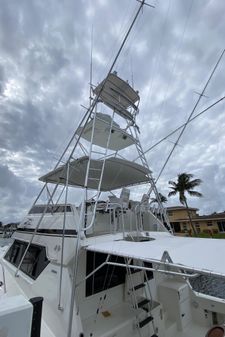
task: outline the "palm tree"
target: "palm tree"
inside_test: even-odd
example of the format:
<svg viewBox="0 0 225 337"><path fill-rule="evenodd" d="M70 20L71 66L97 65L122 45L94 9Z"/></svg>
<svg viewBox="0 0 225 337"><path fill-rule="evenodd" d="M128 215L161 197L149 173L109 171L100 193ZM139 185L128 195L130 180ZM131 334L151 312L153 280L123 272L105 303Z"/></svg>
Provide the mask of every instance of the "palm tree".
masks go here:
<svg viewBox="0 0 225 337"><path fill-rule="evenodd" d="M162 204L167 202L168 201L166 197L160 193L158 193L158 194L160 201ZM151 198L151 202L149 203L159 203L159 200L156 198Z"/></svg>
<svg viewBox="0 0 225 337"><path fill-rule="evenodd" d="M178 174L177 182L171 181L169 181L170 187L172 190L168 195L169 197L172 196L176 195L178 192L179 196L179 199L180 203L186 206L189 220L193 231L194 235L197 236L197 233L192 221L190 211L187 203L187 199L185 194L186 192L191 196L202 197L202 193L193 190L194 188L198 186L202 183L201 179L196 179L190 180L194 177L193 176L192 174L184 173L180 173L182 174Z"/></svg>

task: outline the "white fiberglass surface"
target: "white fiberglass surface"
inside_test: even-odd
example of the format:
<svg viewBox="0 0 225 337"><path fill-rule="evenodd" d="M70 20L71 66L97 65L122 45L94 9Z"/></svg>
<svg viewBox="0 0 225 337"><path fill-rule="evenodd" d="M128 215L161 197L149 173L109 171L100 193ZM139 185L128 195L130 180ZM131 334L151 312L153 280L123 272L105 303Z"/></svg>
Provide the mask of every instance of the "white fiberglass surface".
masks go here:
<svg viewBox="0 0 225 337"><path fill-rule="evenodd" d="M101 187L101 191L108 191L126 186L147 182L149 178L148 178L147 174L150 173L148 169L136 163L126 160L118 158L113 157L106 159L105 164ZM75 186L79 186L83 187L84 185L88 161L88 157L84 156L70 163L69 180L69 185ZM53 183L66 184L67 169L66 169L67 165L63 165L40 178L41 182L42 181ZM102 160L96 160L92 159L90 166L96 170L91 172L91 178L89 174L88 188L97 189L99 182L100 175L103 162Z"/></svg>
<svg viewBox="0 0 225 337"><path fill-rule="evenodd" d="M93 143L101 147L105 148L108 146L109 149L116 151L123 149L135 143L134 138L124 130L120 128L118 124L114 122L111 128L111 122L111 116L100 113L96 113L96 119L95 123L93 139ZM84 128L80 127L77 131L77 134L88 141L91 141L92 132L93 124L93 118ZM109 134L110 134L110 138L109 145L108 143Z"/></svg>
<svg viewBox="0 0 225 337"><path fill-rule="evenodd" d="M167 250L174 264L179 264L184 267L192 268L196 271L202 271L215 273L225 277L225 265L222 257L225 256L225 247L224 240L214 239L189 238L187 237L176 237L167 233L150 232L150 237L156 240L141 242L135 242L122 240L114 241L108 241L101 243L92 244L87 247L88 250L134 258L146 261L161 261L163 253Z"/></svg>

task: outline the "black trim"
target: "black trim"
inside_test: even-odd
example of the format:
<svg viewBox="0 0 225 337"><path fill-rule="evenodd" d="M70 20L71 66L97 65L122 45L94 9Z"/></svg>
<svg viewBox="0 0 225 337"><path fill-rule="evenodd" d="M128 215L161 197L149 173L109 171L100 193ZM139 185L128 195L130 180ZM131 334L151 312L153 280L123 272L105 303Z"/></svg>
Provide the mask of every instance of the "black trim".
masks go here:
<svg viewBox="0 0 225 337"><path fill-rule="evenodd" d="M33 306L32 324L31 327L31 333L30 337L40 337L41 335L41 323L42 311L43 297L34 297L29 300Z"/></svg>
<svg viewBox="0 0 225 337"><path fill-rule="evenodd" d="M63 232L64 232L65 235L77 235L77 231L72 229L66 229L63 231L63 229L38 229L36 233L39 234L52 234L63 235ZM15 231L18 232L32 232L32 233L36 230L33 228L19 228Z"/></svg>

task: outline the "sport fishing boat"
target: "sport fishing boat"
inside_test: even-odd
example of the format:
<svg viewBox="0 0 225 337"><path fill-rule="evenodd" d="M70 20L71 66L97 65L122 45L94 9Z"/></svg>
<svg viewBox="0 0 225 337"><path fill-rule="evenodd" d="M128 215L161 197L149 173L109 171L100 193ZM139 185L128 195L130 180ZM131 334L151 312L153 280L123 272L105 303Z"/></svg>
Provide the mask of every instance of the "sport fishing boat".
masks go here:
<svg viewBox="0 0 225 337"><path fill-rule="evenodd" d="M175 237L164 209L154 180L139 139L140 130L137 119L140 99L139 94L128 82L120 78L113 68L119 53L104 80L93 88L91 103L69 143L54 169L39 179L43 182L43 187L25 218L20 224L13 236L14 241L1 258L0 279L0 336L47 337L192 337L224 337L225 309L225 297L201 292L199 287L194 287L195 283L201 284L202 279L223 281L225 277L225 266L222 259L225 249L223 240ZM79 206L68 202L70 190L78 189L83 195L83 201ZM149 201L151 195L158 200L158 206L153 209ZM142 0L131 27L144 4ZM130 160L130 153L137 159Z"/></svg>

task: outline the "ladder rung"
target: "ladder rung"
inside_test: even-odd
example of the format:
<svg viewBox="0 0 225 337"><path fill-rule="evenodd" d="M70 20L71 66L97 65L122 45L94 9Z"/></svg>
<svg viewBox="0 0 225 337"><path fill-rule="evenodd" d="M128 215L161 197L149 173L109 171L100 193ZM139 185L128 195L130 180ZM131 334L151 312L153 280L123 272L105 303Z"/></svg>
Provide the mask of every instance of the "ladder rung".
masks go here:
<svg viewBox="0 0 225 337"><path fill-rule="evenodd" d="M153 320L153 318L154 317L150 316L146 318L140 322L139 323L139 327L142 328Z"/></svg>
<svg viewBox="0 0 225 337"><path fill-rule="evenodd" d="M145 283L140 283L142 284L139 284L133 287L134 290L137 290L142 288L145 287Z"/></svg>
<svg viewBox="0 0 225 337"><path fill-rule="evenodd" d="M107 154L99 151L92 151L92 153L104 155L105 155Z"/></svg>
<svg viewBox="0 0 225 337"><path fill-rule="evenodd" d="M102 171L102 168L91 168L90 166L89 170L96 171Z"/></svg>
<svg viewBox="0 0 225 337"><path fill-rule="evenodd" d="M149 299L145 299L143 300L137 304L138 308L142 308L142 307L150 302L150 300Z"/></svg>

